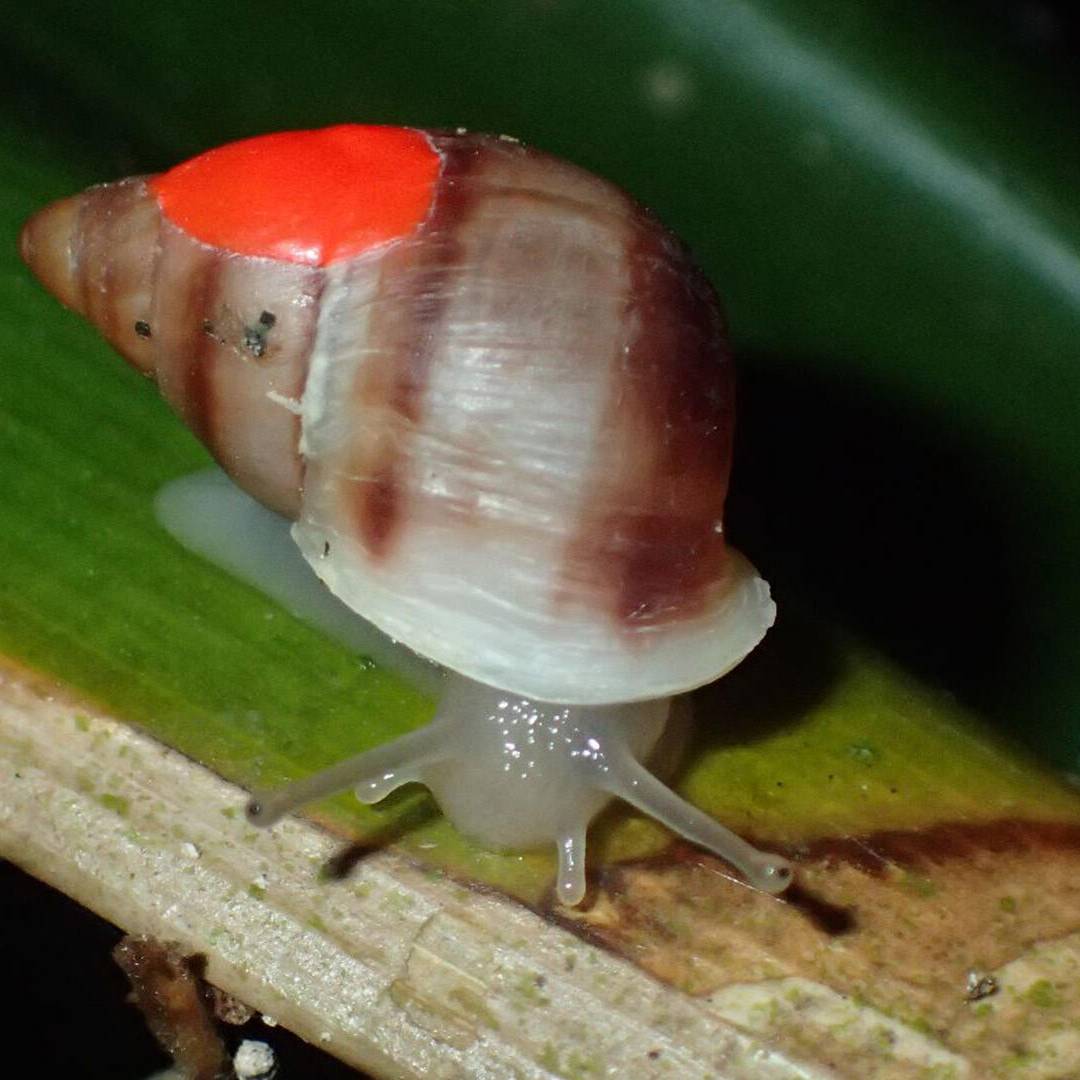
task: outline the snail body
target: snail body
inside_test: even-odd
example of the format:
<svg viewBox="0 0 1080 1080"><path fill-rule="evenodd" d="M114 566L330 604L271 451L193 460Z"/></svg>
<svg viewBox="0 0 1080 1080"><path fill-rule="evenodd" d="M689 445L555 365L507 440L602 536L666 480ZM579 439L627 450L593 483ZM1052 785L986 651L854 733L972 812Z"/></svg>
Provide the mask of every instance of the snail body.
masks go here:
<svg viewBox="0 0 1080 1080"><path fill-rule="evenodd" d="M244 492L293 521L292 535L307 562L335 596L391 636L451 671L439 713L428 728L260 802L265 822L302 801L348 785L371 802L399 783L422 779L463 831L500 847L559 842L562 898L581 899L585 825L612 793L630 800L686 832L712 825L706 844L733 860L757 884L778 892L791 875L783 860L760 855L685 803L694 826L674 821L668 792L640 766L664 727L669 698L724 674L756 645L774 618L767 586L722 535L733 420L732 368L716 295L675 239L625 194L594 175L505 138L343 124L334 128L257 137L211 151L158 176L102 185L43 209L23 228L23 257L49 290L93 322L130 363L155 378L167 400ZM526 823L503 829L483 791L522 801L528 784L539 794ZM531 747L531 775L515 781L508 745Z"/></svg>

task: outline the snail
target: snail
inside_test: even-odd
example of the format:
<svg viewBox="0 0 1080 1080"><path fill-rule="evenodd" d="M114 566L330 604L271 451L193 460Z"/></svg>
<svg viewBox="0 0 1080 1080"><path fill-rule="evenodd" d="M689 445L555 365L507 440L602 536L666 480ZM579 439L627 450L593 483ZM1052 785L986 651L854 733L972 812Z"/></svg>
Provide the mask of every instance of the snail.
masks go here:
<svg viewBox="0 0 1080 1080"><path fill-rule="evenodd" d="M518 849L557 844L559 900L576 905L584 896L587 823L615 796L732 863L754 887L777 894L793 879L787 860L756 849L671 791L644 767L670 716L672 697L720 677L755 647L775 618L767 584L724 537L722 517L730 464L733 411L732 365L716 294L676 239L620 188L511 138L385 126L341 125L258 136L213 149L161 174L108 183L44 207L22 229L22 256L49 292L91 321L126 360L148 375L237 486L284 519L304 559L335 598L446 672L438 711L428 726L251 802L249 817L265 825L307 802L353 786L361 800L374 803L403 783L421 781L461 832L490 847Z"/></svg>

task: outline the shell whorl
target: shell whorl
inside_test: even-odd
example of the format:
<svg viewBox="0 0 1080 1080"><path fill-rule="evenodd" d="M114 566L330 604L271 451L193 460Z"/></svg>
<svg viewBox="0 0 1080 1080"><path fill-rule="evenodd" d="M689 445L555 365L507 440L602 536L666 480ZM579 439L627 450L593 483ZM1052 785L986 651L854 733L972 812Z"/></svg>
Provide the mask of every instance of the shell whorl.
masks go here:
<svg viewBox="0 0 1080 1080"><path fill-rule="evenodd" d="M167 400L237 482L259 500L298 520L294 533L308 560L341 598L396 637L471 677L550 700L600 702L657 696L709 681L741 659L773 621L767 588L725 544L721 523L729 473L733 416L732 369L716 295L676 240L620 190L580 169L506 139L472 135L427 134L440 165L428 213L406 234L322 266L232 252L203 242L168 219L150 181L139 178L99 187L43 210L24 230L23 255L53 293L93 321L128 360L156 378Z"/></svg>
<svg viewBox="0 0 1080 1080"><path fill-rule="evenodd" d="M146 178L139 177L98 186L45 208L25 225L22 240L23 257L51 291L90 321L133 366L156 379L164 397L240 486L271 507L294 518L299 511L302 470L298 449L301 422L289 402L298 410L317 322L322 273L316 269L265 259L245 259L203 244L173 225L162 213Z"/></svg>

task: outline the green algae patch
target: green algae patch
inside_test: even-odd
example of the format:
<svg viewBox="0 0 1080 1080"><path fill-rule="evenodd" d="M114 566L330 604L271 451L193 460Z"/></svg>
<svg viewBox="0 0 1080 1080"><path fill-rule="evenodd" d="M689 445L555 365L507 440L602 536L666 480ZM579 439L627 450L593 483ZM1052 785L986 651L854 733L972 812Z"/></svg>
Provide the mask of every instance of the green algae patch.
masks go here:
<svg viewBox="0 0 1080 1080"><path fill-rule="evenodd" d="M497 1018L489 1008L481 994L467 987L458 986L449 990L447 996L461 1011L465 1015L482 1025L494 1031L498 1031L500 1026Z"/></svg>
<svg viewBox="0 0 1080 1080"><path fill-rule="evenodd" d="M121 817L127 817L130 810L130 803L127 798L113 794L107 793L103 793L97 798L100 804L115 813Z"/></svg>
<svg viewBox="0 0 1080 1080"><path fill-rule="evenodd" d="M1024 1000L1041 1009L1051 1009L1060 1007L1062 1003L1062 998L1060 993L1053 983L1046 979L1039 979L1032 983L1023 994Z"/></svg>

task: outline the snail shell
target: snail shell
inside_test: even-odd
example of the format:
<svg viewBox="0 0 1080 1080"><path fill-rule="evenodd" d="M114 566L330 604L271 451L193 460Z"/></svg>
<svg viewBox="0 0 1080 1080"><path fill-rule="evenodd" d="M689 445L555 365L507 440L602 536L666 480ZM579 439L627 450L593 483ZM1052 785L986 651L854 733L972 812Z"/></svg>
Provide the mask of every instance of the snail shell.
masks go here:
<svg viewBox="0 0 1080 1080"><path fill-rule="evenodd" d="M334 594L394 638L476 684L543 704L610 707L665 699L726 673L757 644L775 617L767 586L724 539L722 519L730 465L733 412L732 366L716 295L676 239L620 189L576 167L505 138L344 124L336 128L261 136L213 150L158 176L105 184L44 208L23 228L23 258L52 293L93 322L126 359L148 375L234 481L260 502L295 521L291 533L309 564ZM656 735L634 747L634 759L647 755Z"/></svg>
<svg viewBox="0 0 1080 1080"><path fill-rule="evenodd" d="M53 293L89 318L128 360L155 378L166 398L238 484L262 502L298 520L294 538L329 588L395 639L474 679L549 701L603 703L666 696L712 681L751 650L774 618L766 587L725 544L722 519L730 462L733 410L732 367L715 294L676 240L620 190L580 169L502 138L346 126L322 131L266 136L212 151L161 176L100 186L43 210L24 231L24 256ZM361 203L356 219L337 230L305 230L319 199ZM303 183L281 158L326 161L325 173ZM394 206L365 207L365 196L393 182ZM295 232L282 238L278 221L291 213ZM245 225L270 221L269 237Z"/></svg>

